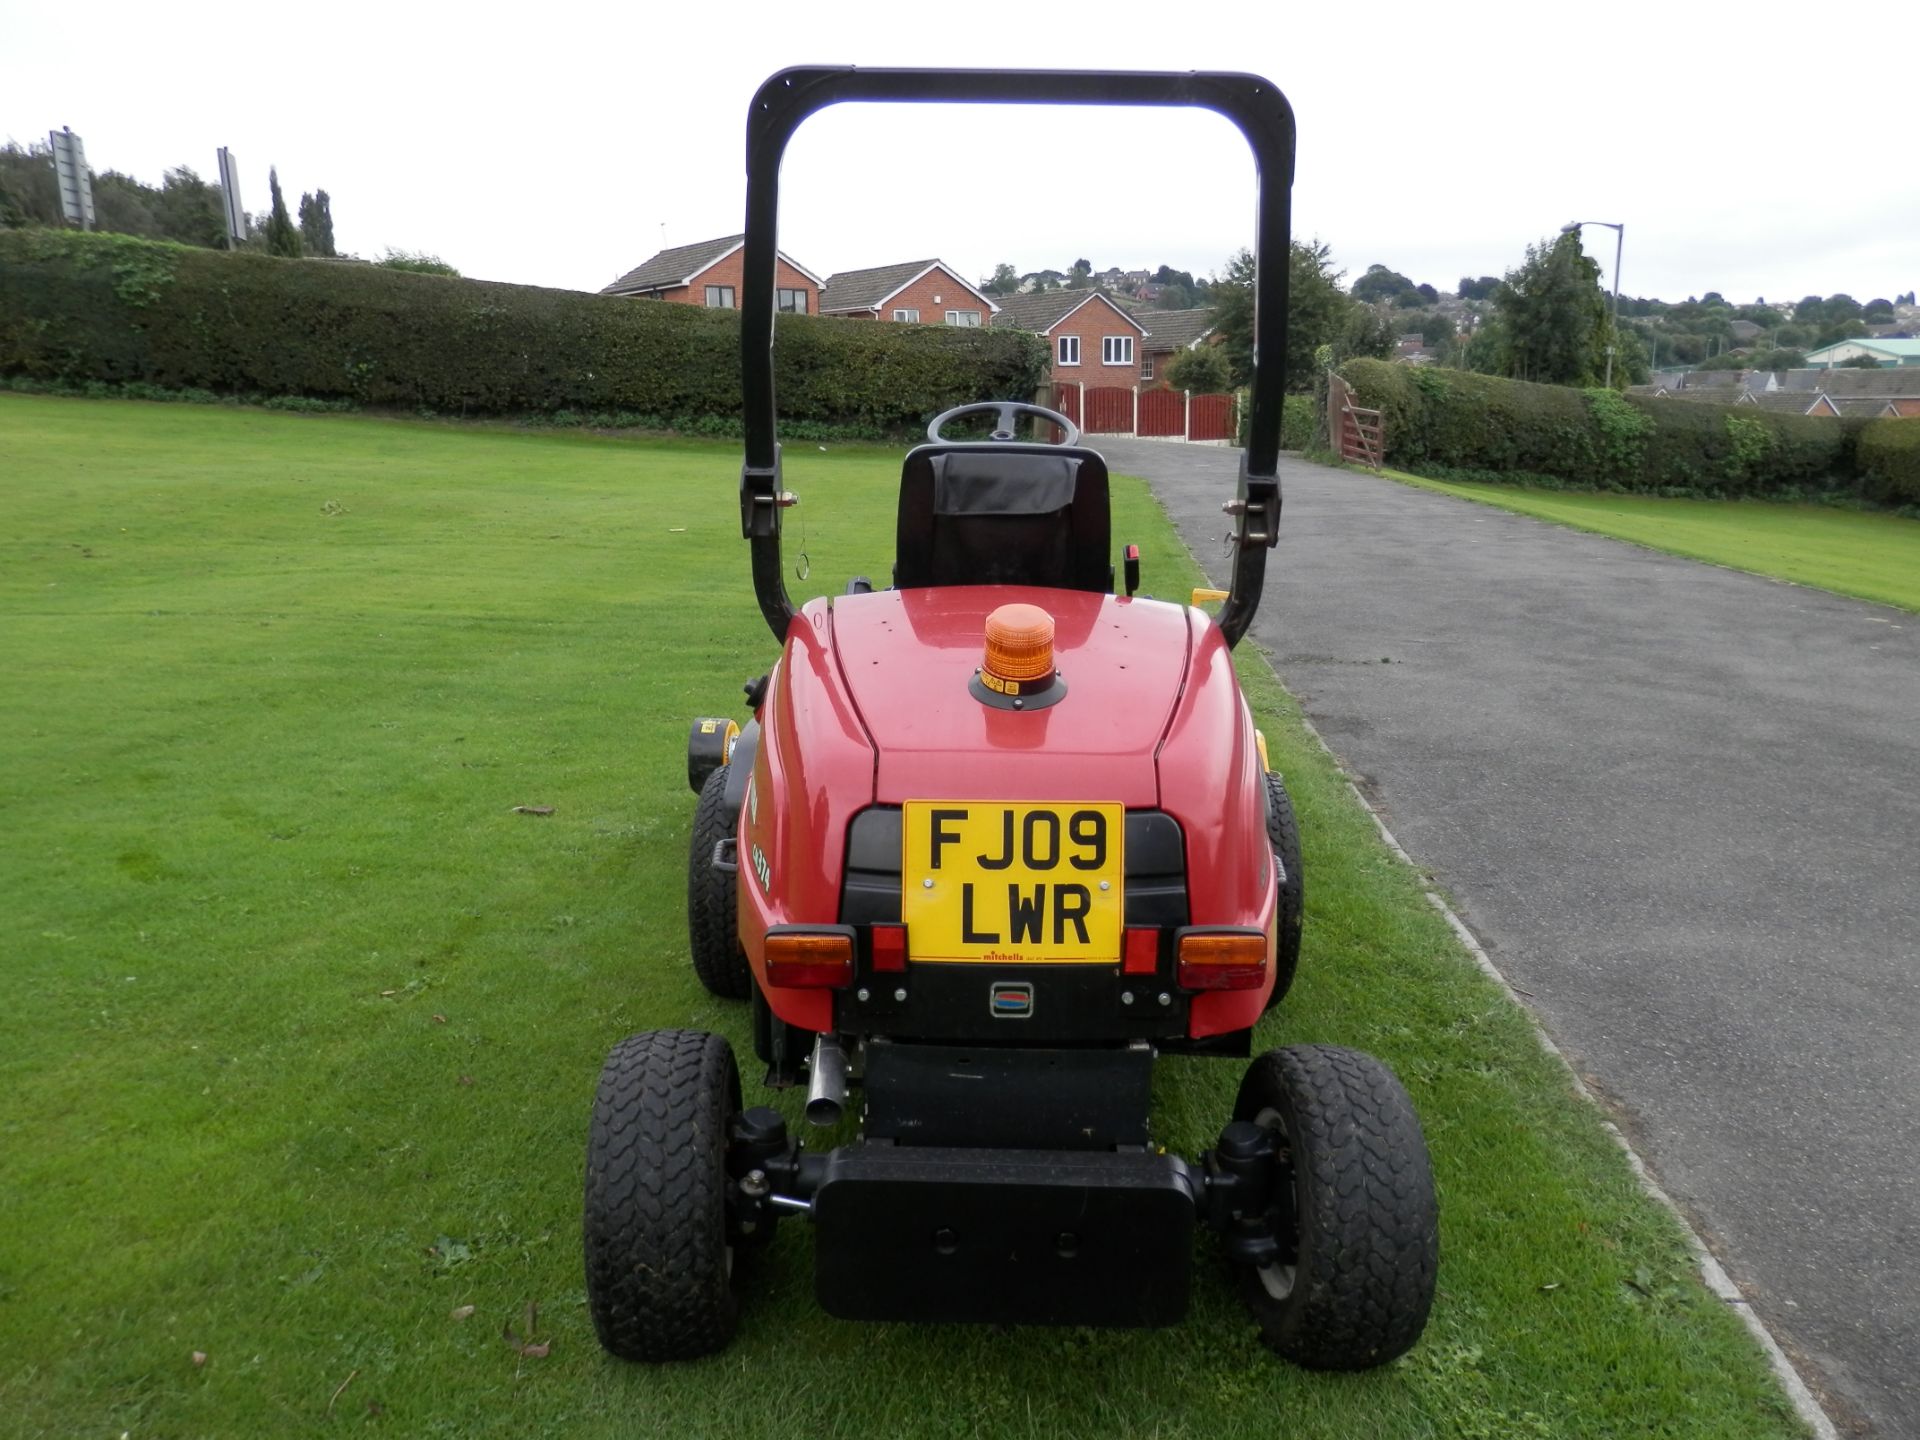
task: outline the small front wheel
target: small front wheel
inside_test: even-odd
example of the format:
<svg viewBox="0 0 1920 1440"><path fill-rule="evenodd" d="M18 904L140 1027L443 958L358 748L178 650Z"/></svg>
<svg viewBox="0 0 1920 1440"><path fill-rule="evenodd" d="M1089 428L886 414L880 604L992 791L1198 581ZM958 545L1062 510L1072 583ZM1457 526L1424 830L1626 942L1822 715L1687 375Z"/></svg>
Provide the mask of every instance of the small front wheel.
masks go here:
<svg viewBox="0 0 1920 1440"><path fill-rule="evenodd" d="M1424 1138L1411 1101L1389 1067L1369 1055L1341 1047L1310 1045L1273 1050L1254 1060L1241 1085L1234 1115L1269 1132L1276 1147L1274 1193L1268 1215L1279 1249L1272 1264L1240 1266L1240 1289L1268 1347L1300 1366L1322 1370L1359 1370L1385 1364L1409 1350L1424 1330L1434 1294L1438 1257L1438 1210Z"/></svg>
<svg viewBox="0 0 1920 1440"><path fill-rule="evenodd" d="M603 1068L592 1115L585 1182L584 1225L585 1276L590 1313L602 1346L620 1358L651 1362L685 1360L719 1352L731 1341L736 1321L726 1203L729 1125L740 1109L740 1084L733 1054L726 1039L702 1031L671 1030L637 1033L614 1047Z"/></svg>

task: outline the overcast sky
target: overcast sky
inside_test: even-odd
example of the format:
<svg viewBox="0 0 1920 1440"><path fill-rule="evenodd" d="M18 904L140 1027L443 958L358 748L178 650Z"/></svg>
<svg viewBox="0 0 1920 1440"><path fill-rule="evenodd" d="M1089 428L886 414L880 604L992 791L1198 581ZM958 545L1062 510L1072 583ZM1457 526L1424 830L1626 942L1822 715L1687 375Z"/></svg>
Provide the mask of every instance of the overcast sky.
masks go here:
<svg viewBox="0 0 1920 1440"><path fill-rule="evenodd" d="M1828 23L1803 7L1699 4L1240 4L760 4L550 3L535 5L87 5L0 0L0 133L24 143L64 124L83 136L90 164L154 181L183 162L212 178L218 145L236 152L248 209L266 208L268 164L276 165L292 206L302 189L329 189L340 248L371 257L387 247L434 252L476 278L595 290L659 249L741 229L744 109L764 76L792 63L1245 69L1265 73L1291 97L1299 127L1295 233L1322 237L1351 281L1376 261L1441 288L1518 264L1525 246L1573 219L1625 222L1624 293L1676 300L1717 288L1733 301L1844 291L1862 301L1920 287L1920 177L1898 117L1910 110L1920 14L1916 0L1857 0ZM1211 272L1250 237L1254 171L1238 132L1205 112L861 107L827 110L804 126L787 153L781 247L818 273L939 255L974 279L1004 259L1024 272L1073 262ZM1613 232L1590 230L1587 244L1612 276Z"/></svg>

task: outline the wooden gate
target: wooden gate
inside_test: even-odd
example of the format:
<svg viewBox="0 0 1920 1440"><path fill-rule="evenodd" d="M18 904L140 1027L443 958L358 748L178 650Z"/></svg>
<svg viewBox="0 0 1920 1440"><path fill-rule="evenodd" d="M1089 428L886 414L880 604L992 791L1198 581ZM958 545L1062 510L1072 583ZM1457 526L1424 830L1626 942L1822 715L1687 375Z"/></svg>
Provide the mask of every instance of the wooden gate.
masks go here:
<svg viewBox="0 0 1920 1440"><path fill-rule="evenodd" d="M1333 423L1336 449L1342 459L1352 463L1364 464L1378 471L1383 464L1384 434L1382 414L1379 410L1353 405L1353 392L1340 376L1329 375L1328 411Z"/></svg>
<svg viewBox="0 0 1920 1440"><path fill-rule="evenodd" d="M1083 430L1090 434L1130 435L1134 430L1134 410L1135 392L1129 388L1111 387L1094 387L1087 390L1085 396L1085 419L1082 423Z"/></svg>
<svg viewBox="0 0 1920 1440"><path fill-rule="evenodd" d="M1064 415L1078 426L1080 422L1082 385L1077 382L1054 382L1036 396L1036 402ZM1036 428L1045 432L1044 438L1053 443L1061 443L1065 437L1058 427L1044 422L1035 421Z"/></svg>
<svg viewBox="0 0 1920 1440"><path fill-rule="evenodd" d="M1189 427L1187 438L1191 441L1234 440L1233 408L1233 396L1226 394L1191 395Z"/></svg>
<svg viewBox="0 0 1920 1440"><path fill-rule="evenodd" d="M1138 408L1138 436L1154 438L1184 438L1186 431L1186 398L1184 392L1167 389L1141 391Z"/></svg>

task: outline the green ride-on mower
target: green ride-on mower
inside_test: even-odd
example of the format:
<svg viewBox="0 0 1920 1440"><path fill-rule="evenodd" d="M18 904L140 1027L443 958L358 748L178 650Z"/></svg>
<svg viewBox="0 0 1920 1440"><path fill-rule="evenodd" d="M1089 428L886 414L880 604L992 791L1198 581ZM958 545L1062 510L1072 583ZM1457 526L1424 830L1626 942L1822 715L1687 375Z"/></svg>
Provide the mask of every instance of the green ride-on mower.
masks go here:
<svg viewBox="0 0 1920 1440"><path fill-rule="evenodd" d="M1393 1360L1421 1335L1435 1288L1438 1216L1426 1149L1409 1097L1387 1067L1362 1052L1318 1044L1253 1057L1214 1148L1187 1159L1154 1143L1151 1069L1161 1053L1249 1058L1255 1025L1290 985L1300 945L1301 858L1288 792L1272 772L1228 657L1254 615L1277 530L1293 119L1279 89L1247 74L798 69L768 79L750 107L742 340L746 452L739 497L756 596L780 650L768 673L746 687L751 718L695 720L688 753L695 812L688 888L693 967L710 992L752 1004L754 1047L769 1087L806 1086L805 1119L830 1126L859 1098L859 1138L819 1154L805 1148L773 1107L744 1107L735 1053L723 1037L684 1029L634 1034L610 1053L593 1108L585 1187L585 1266L591 1314L604 1347L626 1359L663 1362L719 1352L736 1326L736 1259L799 1219L813 1231L817 1301L842 1319L1153 1326L1179 1322L1187 1309L1197 1228L1212 1230L1266 1343L1304 1367L1357 1370ZM793 607L784 585L772 359L778 176L785 144L806 116L843 100L1205 106L1238 124L1258 160L1256 351L1248 445L1233 499L1233 580L1218 615L1138 595L1138 552L1128 546L1116 590L1106 465L1066 416L1015 401L966 406L939 417L903 463L891 583ZM975 410L991 415L988 438L945 438L947 425Z"/></svg>

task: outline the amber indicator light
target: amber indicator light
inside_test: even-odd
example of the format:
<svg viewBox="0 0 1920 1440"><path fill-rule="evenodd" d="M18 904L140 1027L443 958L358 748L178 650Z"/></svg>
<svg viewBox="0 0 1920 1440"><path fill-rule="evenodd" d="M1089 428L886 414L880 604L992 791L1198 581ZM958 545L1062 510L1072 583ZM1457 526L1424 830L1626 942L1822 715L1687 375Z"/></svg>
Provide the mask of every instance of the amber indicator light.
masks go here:
<svg viewBox="0 0 1920 1440"><path fill-rule="evenodd" d="M1181 935L1178 946L1178 982L1183 988L1199 990L1237 990L1258 988L1264 982L1266 973L1267 937L1260 933L1211 932Z"/></svg>

